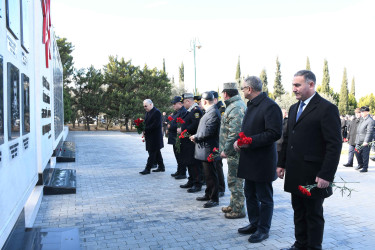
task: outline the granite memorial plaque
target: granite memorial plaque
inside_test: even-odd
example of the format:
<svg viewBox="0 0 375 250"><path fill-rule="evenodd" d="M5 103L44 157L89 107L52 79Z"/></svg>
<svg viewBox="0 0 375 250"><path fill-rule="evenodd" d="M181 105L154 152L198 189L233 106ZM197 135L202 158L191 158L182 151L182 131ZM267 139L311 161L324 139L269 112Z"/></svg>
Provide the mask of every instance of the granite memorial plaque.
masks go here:
<svg viewBox="0 0 375 250"><path fill-rule="evenodd" d="M12 64L12 63L7 62L8 93L8 136L9 140L17 139L20 135L20 93L19 86L20 82L19 77L19 69Z"/></svg>

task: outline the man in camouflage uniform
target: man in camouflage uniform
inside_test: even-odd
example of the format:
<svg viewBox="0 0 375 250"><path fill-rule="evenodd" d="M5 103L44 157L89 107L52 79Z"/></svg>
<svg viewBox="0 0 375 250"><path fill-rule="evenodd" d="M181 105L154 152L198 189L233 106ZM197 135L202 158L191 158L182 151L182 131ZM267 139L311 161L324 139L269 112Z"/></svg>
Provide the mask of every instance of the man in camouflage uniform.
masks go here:
<svg viewBox="0 0 375 250"><path fill-rule="evenodd" d="M225 215L225 217L229 219L244 218L246 214L244 206L243 179L238 178L237 175L239 160L239 154L233 147L233 143L239 138L238 135L241 131L241 127L246 108L246 104L242 101L237 88L237 83L224 83L223 92L226 108L225 112L222 116L220 131L220 144L219 149L222 158L227 158L228 170L228 174L227 179L228 187L231 192L230 202L229 206L221 208Z"/></svg>

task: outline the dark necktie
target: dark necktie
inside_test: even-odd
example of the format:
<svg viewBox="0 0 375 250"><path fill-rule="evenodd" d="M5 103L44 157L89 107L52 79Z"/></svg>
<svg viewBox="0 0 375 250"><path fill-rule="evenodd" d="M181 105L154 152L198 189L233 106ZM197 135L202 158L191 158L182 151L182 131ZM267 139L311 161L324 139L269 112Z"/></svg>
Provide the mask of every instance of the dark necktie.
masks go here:
<svg viewBox="0 0 375 250"><path fill-rule="evenodd" d="M305 103L303 102L300 103L300 108L299 109L296 117L296 121L298 121L299 118L303 111L303 107L305 106Z"/></svg>

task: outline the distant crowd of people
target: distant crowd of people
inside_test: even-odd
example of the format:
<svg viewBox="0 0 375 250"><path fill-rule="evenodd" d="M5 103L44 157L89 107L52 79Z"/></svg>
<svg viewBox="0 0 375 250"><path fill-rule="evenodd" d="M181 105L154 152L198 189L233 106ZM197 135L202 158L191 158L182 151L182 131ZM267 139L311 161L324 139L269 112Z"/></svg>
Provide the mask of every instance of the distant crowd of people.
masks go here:
<svg viewBox="0 0 375 250"><path fill-rule="evenodd" d="M246 105L242 100L236 83L224 83L222 94L225 105L218 101L218 93L214 91L204 92L200 98L189 93L174 97L171 102L175 112L171 115L161 114L150 99L144 100L143 104L146 111L144 136L149 157L145 168L140 174L145 175L150 174L153 166L158 165L152 172L164 172L165 168L160 150L164 147L163 136L168 135L168 144L172 145L177 164L177 171L171 175L176 179L186 179L188 171L188 181L180 188L186 188L189 193L201 192L202 185L206 185L204 195L195 198L199 201L205 201L203 208L211 208L219 205L219 198L224 195L225 187L222 159L227 159L228 167L227 182L231 195L229 204L221 209L227 219L245 218L247 212L249 224L238 229L238 233L251 235L247 241L254 243L268 239L272 221L274 205L272 183L278 178L285 178L284 187L285 191L291 193L291 201L294 212L295 235L296 241L289 249L322 249L324 225L323 206L324 199L332 195L332 184L339 162L343 141L338 107L323 98L315 91L316 83L315 75L311 71L301 70L294 75L292 84L294 93L298 102L291 106L288 112L280 107L262 91L262 82L259 77L253 76L247 77L241 84L241 90L248 101ZM349 144L355 148L357 158L362 157L359 163L362 173L368 166L364 157L369 151L368 144L372 137L367 132L373 124L366 106L360 110L362 117L355 125L351 123L348 130ZM353 130L357 131L353 142Z"/></svg>
<svg viewBox="0 0 375 250"><path fill-rule="evenodd" d="M369 107L364 106L360 108L355 109L355 116L341 116L341 128L343 141L349 143L348 162L343 165L346 167L353 167L353 159L355 154L358 164L355 169L362 173L368 172L369 159L375 161L375 157L370 157L370 152L371 148L374 148L375 134L375 129L374 128L375 124L373 119L369 113L370 111Z"/></svg>

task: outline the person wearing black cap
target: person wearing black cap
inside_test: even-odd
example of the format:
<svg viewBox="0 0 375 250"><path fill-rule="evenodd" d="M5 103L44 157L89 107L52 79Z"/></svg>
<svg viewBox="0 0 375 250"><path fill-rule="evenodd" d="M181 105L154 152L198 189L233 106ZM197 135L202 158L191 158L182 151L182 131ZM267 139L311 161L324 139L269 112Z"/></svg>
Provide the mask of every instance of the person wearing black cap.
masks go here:
<svg viewBox="0 0 375 250"><path fill-rule="evenodd" d="M223 164L221 159L217 161L215 161L216 166L217 165L219 184L219 195L220 197L224 196L225 190L225 184L223 168ZM211 91L214 97L214 103L218 109L222 117L225 111L225 107L221 100L220 102L218 99L219 97L218 92L214 91Z"/></svg>
<svg viewBox="0 0 375 250"><path fill-rule="evenodd" d="M188 182L185 184L179 186L182 188L188 188L188 193L194 193L200 191L202 186L201 181L201 165L199 161L194 158L195 148L195 144L188 138L181 138L181 158L184 174L186 179L186 166L189 174ZM202 116L202 112L194 100L194 95L190 93L185 93L183 96L184 102L183 100L184 106L187 110L187 111L182 117L185 123L182 124L180 129L179 127L176 132L180 134L180 133L185 130L191 135L196 133L198 126L200 120Z"/></svg>
<svg viewBox="0 0 375 250"><path fill-rule="evenodd" d="M205 112L201 104L201 96L194 96L194 97L195 104L196 102L198 106L201 110L204 115Z"/></svg>
<svg viewBox="0 0 375 250"><path fill-rule="evenodd" d="M171 102L173 104L173 108L175 111L173 115L172 116L173 120L168 124L168 144L173 145L173 149L177 164L177 171L173 174L171 174L172 177L183 176L181 175L186 175L186 169L184 173L183 169L187 168L186 167L182 165L181 159L181 155L177 150L176 146L177 128L177 121L176 123L177 118L182 117L184 116L187 111L183 105L183 98L179 96L175 96ZM152 170L155 171L157 170Z"/></svg>
<svg viewBox="0 0 375 250"><path fill-rule="evenodd" d="M220 123L221 119L219 111L214 104L213 98L213 94L210 92L204 92L202 95L202 105L206 111L205 115L201 119L196 133L189 138L195 143L195 152L194 157L202 162L205 177L206 181L206 185L205 196L195 198L200 201L209 201L202 206L205 208L210 208L219 205L219 185L217 169L216 164L208 161L208 156L213 153L213 149L219 147L219 137Z"/></svg>
<svg viewBox="0 0 375 250"><path fill-rule="evenodd" d="M356 154L359 166L355 169L357 170L361 169L360 171L361 173L366 172L368 171L368 167L370 151L370 146L368 143L372 141L373 135L374 123L373 119L369 116L369 111L370 111L369 107L365 106L364 106L360 108L362 118L357 128L356 141L355 139L356 147L357 148L361 148L354 152Z"/></svg>
<svg viewBox="0 0 375 250"><path fill-rule="evenodd" d="M162 126L161 113L158 109L154 107L152 100L148 99L143 101L143 105L146 112L144 121L145 125L145 129L144 133L146 150L147 150L149 155L146 166L144 170L139 173L143 175L150 174L150 170L155 163L159 164L158 165L157 172L164 172L165 168L160 150L160 149L164 147L163 137L162 132Z"/></svg>

